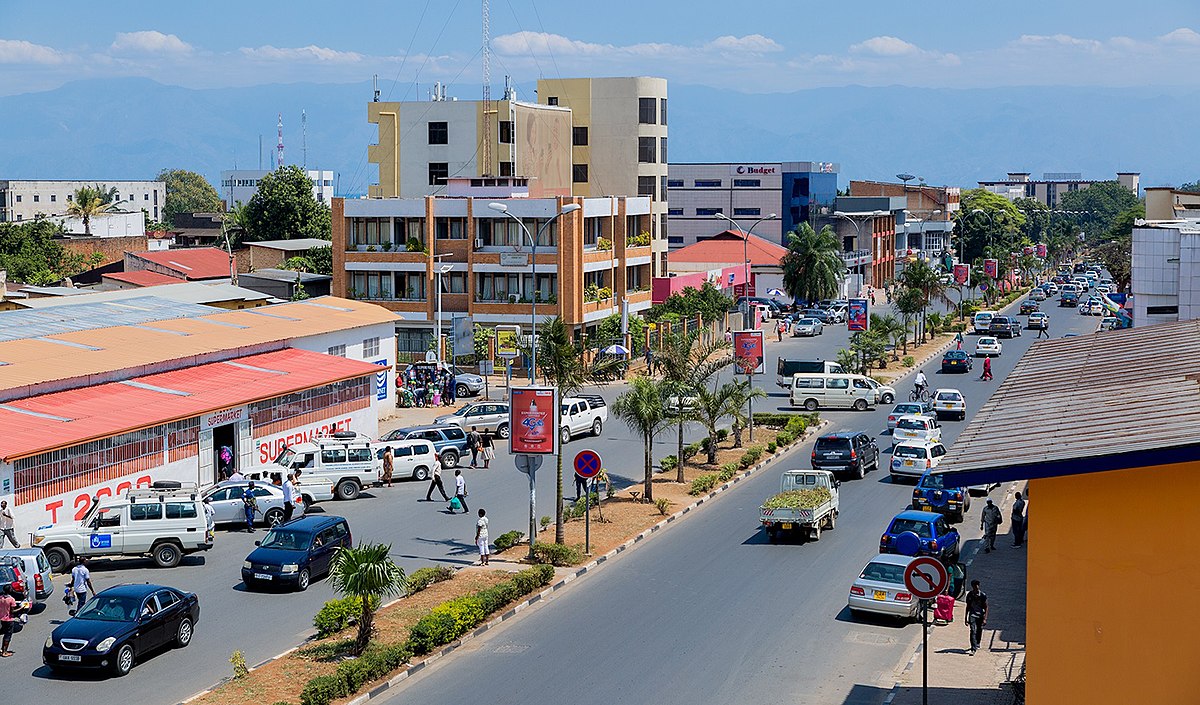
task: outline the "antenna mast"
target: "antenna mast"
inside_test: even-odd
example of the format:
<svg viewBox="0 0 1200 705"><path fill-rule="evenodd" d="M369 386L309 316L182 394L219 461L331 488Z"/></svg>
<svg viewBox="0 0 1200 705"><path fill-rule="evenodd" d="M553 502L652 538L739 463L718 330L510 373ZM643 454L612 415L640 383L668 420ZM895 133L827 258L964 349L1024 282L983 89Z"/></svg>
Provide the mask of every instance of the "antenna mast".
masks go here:
<svg viewBox="0 0 1200 705"><path fill-rule="evenodd" d="M276 168L281 168L284 164L284 151L282 115L279 112L278 117L278 134L277 151Z"/></svg>
<svg viewBox="0 0 1200 705"><path fill-rule="evenodd" d="M307 126L306 117L306 111L302 109L302 169L307 170L307 153L306 130Z"/></svg>
<svg viewBox="0 0 1200 705"><path fill-rule="evenodd" d="M484 145L483 156L483 165L480 171L482 176L486 176L491 174L492 133L491 124L493 110L491 98L490 79L490 39L489 16L489 0L482 0L482 57L483 79L483 128L482 132Z"/></svg>

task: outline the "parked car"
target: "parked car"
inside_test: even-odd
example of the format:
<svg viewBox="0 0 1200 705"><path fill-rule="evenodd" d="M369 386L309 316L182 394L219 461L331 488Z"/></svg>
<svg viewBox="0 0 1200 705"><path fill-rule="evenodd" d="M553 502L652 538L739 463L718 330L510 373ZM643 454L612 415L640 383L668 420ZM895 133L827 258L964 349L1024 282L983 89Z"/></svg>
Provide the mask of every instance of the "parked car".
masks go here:
<svg viewBox="0 0 1200 705"><path fill-rule="evenodd" d="M431 442L443 467L448 469L458 466L460 458L470 453L467 447L467 429L454 425L421 425L400 428L389 431L380 438L380 442L404 440L426 440Z"/></svg>
<svg viewBox="0 0 1200 705"><path fill-rule="evenodd" d="M966 412L966 404L964 395L959 390L950 388L940 388L935 391L932 399L935 412L939 419L946 417L954 416L961 420L965 420Z"/></svg>
<svg viewBox="0 0 1200 705"><path fill-rule="evenodd" d="M959 532L941 514L926 511L906 510L898 514L892 519L880 538L880 554L899 554L907 556L929 555L939 558L944 564L956 563L961 547Z"/></svg>
<svg viewBox="0 0 1200 705"><path fill-rule="evenodd" d="M864 613L872 613L914 620L920 612L920 600L914 598L905 585L904 572L912 557L907 556L880 554L870 560L850 587L847 605L852 616L860 616Z"/></svg>
<svg viewBox="0 0 1200 705"><path fill-rule="evenodd" d="M1037 301L1031 298L1022 302L1019 309L1019 315L1027 315L1035 311L1039 310L1039 305Z"/></svg>
<svg viewBox="0 0 1200 705"><path fill-rule="evenodd" d="M937 417L917 414L904 416L898 419L893 434L893 446L902 441L927 441L940 442L942 438L942 429Z"/></svg>
<svg viewBox="0 0 1200 705"><path fill-rule="evenodd" d="M835 321L829 312L822 309L810 308L808 309L804 309L801 313L803 318L814 318L824 324L830 324Z"/></svg>
<svg viewBox="0 0 1200 705"><path fill-rule="evenodd" d="M889 404L895 401L896 397L896 392L893 386L884 385L873 378L868 376L864 379L868 385L875 390L877 403L882 404Z"/></svg>
<svg viewBox="0 0 1200 705"><path fill-rule="evenodd" d="M913 491L912 509L917 510L935 512L946 515L950 521L955 523L962 522L966 513L970 507L970 494L963 488L949 488L944 486L944 476L928 471L922 475Z"/></svg>
<svg viewBox="0 0 1200 705"><path fill-rule="evenodd" d="M989 324L989 334L994 336L1011 338L1020 336L1022 327L1019 321L1015 318L1007 316L995 316Z"/></svg>
<svg viewBox="0 0 1200 705"><path fill-rule="evenodd" d="M1117 330L1120 326L1120 320L1115 316L1106 316L1100 321L1099 330Z"/></svg>
<svg viewBox="0 0 1200 705"><path fill-rule="evenodd" d="M1038 311L1032 314L1028 317L1027 324L1027 328L1038 330L1048 328L1050 318L1047 313Z"/></svg>
<svg viewBox="0 0 1200 705"><path fill-rule="evenodd" d="M271 529L263 540L255 543L256 547L245 559L241 572L243 582L249 589L264 585L290 585L301 591L307 590L312 579L328 573L333 555L338 548L352 546L352 537L346 518L328 515L311 515Z"/></svg>
<svg viewBox="0 0 1200 705"><path fill-rule="evenodd" d="M405 374L415 368L419 369L423 368L431 370L438 369L450 372L454 377L456 397L466 397L480 394L485 386L485 379L480 375L467 372L456 366L444 363L439 367L439 363L417 362L409 365L405 370Z"/></svg>
<svg viewBox="0 0 1200 705"><path fill-rule="evenodd" d="M381 464L387 448L391 448L393 452L393 480L410 479L420 481L427 479L432 473L435 466L441 462L432 442L424 439L382 442L374 444L376 456Z"/></svg>
<svg viewBox="0 0 1200 705"><path fill-rule="evenodd" d="M887 426L889 430L894 430L899 418L906 415L933 415L932 402L919 401L897 403L889 413L888 417Z"/></svg>
<svg viewBox="0 0 1200 705"><path fill-rule="evenodd" d="M824 325L819 319L808 317L804 317L795 321L792 327L792 337L810 336L809 337L823 334L823 329Z"/></svg>
<svg viewBox="0 0 1200 705"><path fill-rule="evenodd" d="M845 323L848 316L848 303L843 302L839 302L834 304L827 309L830 319L834 323Z"/></svg>
<svg viewBox="0 0 1200 705"><path fill-rule="evenodd" d="M938 465L947 452L946 448L940 441L908 440L896 444L893 449L890 467L890 476L894 483L902 479L916 480L926 471Z"/></svg>
<svg viewBox="0 0 1200 705"><path fill-rule="evenodd" d="M53 671L72 669L110 670L117 676L126 675L138 661L153 651L167 647L185 647L190 644L200 613L199 599L195 594L164 586L148 584L126 584L106 589L95 595L72 617L54 629L43 648L42 662Z"/></svg>
<svg viewBox="0 0 1200 705"><path fill-rule="evenodd" d="M941 368L942 373L959 372L970 372L972 368L972 359L970 355L964 351L958 350L946 351L942 359Z"/></svg>
<svg viewBox="0 0 1200 705"><path fill-rule="evenodd" d="M869 471L878 469L880 453L876 443L872 437L864 432L838 432L824 435L818 438L811 453L811 463L814 468L846 473L860 479Z"/></svg>
<svg viewBox="0 0 1200 705"><path fill-rule="evenodd" d="M267 477L278 472L300 471L302 478L319 478L330 481L334 486L337 500L353 500L359 496L363 488L372 486L378 482L381 463L374 453L371 439L365 435L350 431L339 431L330 435L318 436L310 442L302 442L285 446L273 462L250 467L244 472L260 474Z"/></svg>
<svg viewBox="0 0 1200 705"><path fill-rule="evenodd" d="M1000 341L996 337L986 336L978 339L975 350L975 356L984 357L1001 356L1003 347Z"/></svg>
<svg viewBox="0 0 1200 705"><path fill-rule="evenodd" d="M247 492L254 492L257 507L256 522L268 526L275 526L283 522L285 505L283 491L280 487L263 481L223 481L205 490L201 496L214 510L214 524L236 524L240 527L245 524L244 498ZM303 515L304 509L302 504L299 513Z"/></svg>
<svg viewBox="0 0 1200 705"><path fill-rule="evenodd" d="M29 583L28 588L30 593L29 598L35 603L43 603L53 592L53 572L49 562L41 548L35 547L0 549L0 562L15 561L21 569L23 575Z"/></svg>
<svg viewBox="0 0 1200 705"><path fill-rule="evenodd" d="M481 432L486 430L494 433L501 438L507 439L509 435L509 407L507 403L501 402L478 401L467 405L450 414L437 417L433 422L437 425L454 425L466 430L475 427Z"/></svg>
<svg viewBox="0 0 1200 705"><path fill-rule="evenodd" d="M586 434L599 437L602 432L603 427L608 419L609 410L605 401L602 396L589 394L563 398L560 403L561 418L560 423L560 439L562 443L567 443L575 436Z"/></svg>
<svg viewBox="0 0 1200 705"><path fill-rule="evenodd" d="M14 599L17 604L18 610L27 614L32 608L34 604L34 599L30 594L30 581L27 574L22 569L22 561L16 557L0 558L0 583Z"/></svg>

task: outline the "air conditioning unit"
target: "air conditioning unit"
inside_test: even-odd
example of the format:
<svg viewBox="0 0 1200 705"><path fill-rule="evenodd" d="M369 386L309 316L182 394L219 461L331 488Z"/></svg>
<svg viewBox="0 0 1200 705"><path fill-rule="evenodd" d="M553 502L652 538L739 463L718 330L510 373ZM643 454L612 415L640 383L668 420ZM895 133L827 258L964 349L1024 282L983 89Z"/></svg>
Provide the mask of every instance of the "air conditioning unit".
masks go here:
<svg viewBox="0 0 1200 705"><path fill-rule="evenodd" d="M482 238L476 238L475 241L475 247L476 249L480 249L484 246L484 242Z"/></svg>

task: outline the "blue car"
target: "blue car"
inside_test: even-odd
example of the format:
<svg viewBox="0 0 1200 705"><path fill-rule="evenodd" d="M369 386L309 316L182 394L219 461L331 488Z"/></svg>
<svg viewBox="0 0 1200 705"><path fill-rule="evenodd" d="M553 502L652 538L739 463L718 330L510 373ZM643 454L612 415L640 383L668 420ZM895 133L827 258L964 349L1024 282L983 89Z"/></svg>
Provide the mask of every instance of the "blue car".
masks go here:
<svg viewBox="0 0 1200 705"><path fill-rule="evenodd" d="M913 556L925 555L937 557L944 563L948 564L957 562L961 547L959 531L951 526L945 517L937 512L909 510L898 514L892 519L880 540L880 553L892 553Z"/></svg>
<svg viewBox="0 0 1200 705"><path fill-rule="evenodd" d="M333 557L339 548L352 546L352 538L347 521L342 517L326 515L310 515L272 528L245 560L241 572L243 583L249 588L271 585L284 585L302 591L307 589L313 579L329 572Z"/></svg>
<svg viewBox="0 0 1200 705"><path fill-rule="evenodd" d="M970 509L970 497L964 488L944 488L944 476L930 472L925 472L919 480L913 491L912 509L928 512L934 512L946 515L950 522L957 523L963 522L965 513Z"/></svg>

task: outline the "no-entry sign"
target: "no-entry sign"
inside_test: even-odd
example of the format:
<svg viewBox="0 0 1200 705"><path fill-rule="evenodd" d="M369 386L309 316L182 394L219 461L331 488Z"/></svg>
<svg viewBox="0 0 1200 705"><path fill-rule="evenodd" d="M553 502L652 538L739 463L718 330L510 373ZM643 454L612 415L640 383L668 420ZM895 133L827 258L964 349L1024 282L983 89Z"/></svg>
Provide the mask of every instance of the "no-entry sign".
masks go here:
<svg viewBox="0 0 1200 705"><path fill-rule="evenodd" d="M588 448L577 453L574 460L574 468L575 474L584 479L591 479L597 476L601 469L601 459L598 453Z"/></svg>
<svg viewBox="0 0 1200 705"><path fill-rule="evenodd" d="M949 578L947 570L938 559L926 556L913 559L905 569L904 578L905 586L912 594L921 599L930 599L942 593L948 583Z"/></svg>

